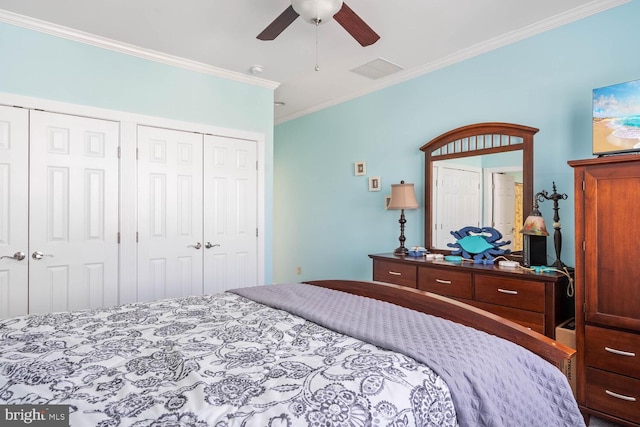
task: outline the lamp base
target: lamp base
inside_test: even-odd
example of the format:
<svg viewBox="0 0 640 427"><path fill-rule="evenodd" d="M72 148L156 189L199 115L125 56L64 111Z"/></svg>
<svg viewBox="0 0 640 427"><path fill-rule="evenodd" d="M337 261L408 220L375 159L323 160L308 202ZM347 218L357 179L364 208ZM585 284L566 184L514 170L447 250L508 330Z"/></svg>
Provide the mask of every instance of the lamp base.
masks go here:
<svg viewBox="0 0 640 427"><path fill-rule="evenodd" d="M396 248L393 253L395 254L393 255L404 256L408 255L408 250L406 247L403 246Z"/></svg>

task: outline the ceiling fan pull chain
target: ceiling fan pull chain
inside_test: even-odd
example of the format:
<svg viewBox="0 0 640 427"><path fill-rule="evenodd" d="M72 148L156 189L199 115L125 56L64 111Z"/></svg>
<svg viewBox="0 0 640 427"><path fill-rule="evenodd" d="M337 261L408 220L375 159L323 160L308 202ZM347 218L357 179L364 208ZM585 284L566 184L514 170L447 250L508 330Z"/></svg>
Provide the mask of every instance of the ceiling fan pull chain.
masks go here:
<svg viewBox="0 0 640 427"><path fill-rule="evenodd" d="M318 62L318 29L320 21L318 20L315 21L316 43L316 60L315 71L319 71L320 69Z"/></svg>

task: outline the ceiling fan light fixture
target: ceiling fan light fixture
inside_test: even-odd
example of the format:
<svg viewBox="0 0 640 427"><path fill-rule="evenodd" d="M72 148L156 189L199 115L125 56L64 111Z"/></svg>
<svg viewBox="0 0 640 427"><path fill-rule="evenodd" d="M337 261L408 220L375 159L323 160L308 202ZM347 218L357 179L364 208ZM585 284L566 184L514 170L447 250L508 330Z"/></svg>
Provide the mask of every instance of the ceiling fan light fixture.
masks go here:
<svg viewBox="0 0 640 427"><path fill-rule="evenodd" d="M341 9L343 2L342 0L291 0L291 4L296 13L302 17L304 21L317 25L328 21Z"/></svg>

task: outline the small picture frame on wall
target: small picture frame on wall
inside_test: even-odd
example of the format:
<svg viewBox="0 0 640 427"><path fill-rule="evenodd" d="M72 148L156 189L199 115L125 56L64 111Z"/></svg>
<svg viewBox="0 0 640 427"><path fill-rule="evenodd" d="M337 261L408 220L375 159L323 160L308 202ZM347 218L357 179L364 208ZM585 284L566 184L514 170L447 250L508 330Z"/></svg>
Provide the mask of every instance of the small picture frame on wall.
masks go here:
<svg viewBox="0 0 640 427"><path fill-rule="evenodd" d="M391 195L386 195L384 199L385 210L387 210L389 206L391 199Z"/></svg>
<svg viewBox="0 0 640 427"><path fill-rule="evenodd" d="M354 165L354 174L357 176L362 176L366 175L366 163L363 161L359 162L355 162Z"/></svg>
<svg viewBox="0 0 640 427"><path fill-rule="evenodd" d="M381 180L379 176L375 176L377 177L369 177L369 191L380 191L381 189Z"/></svg>

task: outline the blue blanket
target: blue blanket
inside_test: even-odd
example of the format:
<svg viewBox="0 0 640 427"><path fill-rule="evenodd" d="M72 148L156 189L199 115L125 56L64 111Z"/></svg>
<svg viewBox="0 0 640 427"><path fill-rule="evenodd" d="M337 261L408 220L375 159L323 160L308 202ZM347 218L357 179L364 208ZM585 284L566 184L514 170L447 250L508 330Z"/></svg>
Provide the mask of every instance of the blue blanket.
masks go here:
<svg viewBox="0 0 640 427"><path fill-rule="evenodd" d="M237 289L230 291L247 298L298 315L323 326L381 347L402 353L428 366L445 380L451 391L460 426L497 426L512 427L517 426L564 427L585 425L567 380L559 369L527 350L511 342L459 324L380 301L304 284L286 284Z"/></svg>

